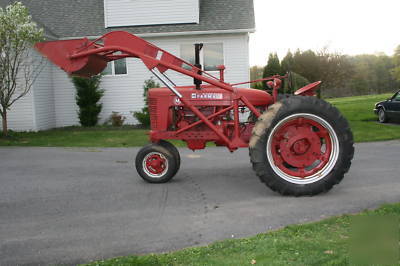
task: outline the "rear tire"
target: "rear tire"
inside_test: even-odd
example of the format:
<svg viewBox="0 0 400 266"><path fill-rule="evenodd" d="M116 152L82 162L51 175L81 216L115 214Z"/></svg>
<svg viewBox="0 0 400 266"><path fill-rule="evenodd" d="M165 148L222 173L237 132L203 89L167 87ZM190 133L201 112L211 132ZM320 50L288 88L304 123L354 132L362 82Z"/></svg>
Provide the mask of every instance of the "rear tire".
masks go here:
<svg viewBox="0 0 400 266"><path fill-rule="evenodd" d="M335 107L328 103L315 97L301 96L291 96L280 101L269 107L267 111L261 115L253 130L253 134L249 145L250 159L254 169L260 180L273 190L283 195L303 196L308 195L315 195L329 190L343 179L345 173L349 170L354 153L352 132L346 120Z"/></svg>
<svg viewBox="0 0 400 266"><path fill-rule="evenodd" d="M164 183L169 181L173 178L176 173L176 169L177 161L174 155L167 149L165 147L158 144L150 144L145 146L137 153L135 161L135 166L138 173L144 180L150 183Z"/></svg>

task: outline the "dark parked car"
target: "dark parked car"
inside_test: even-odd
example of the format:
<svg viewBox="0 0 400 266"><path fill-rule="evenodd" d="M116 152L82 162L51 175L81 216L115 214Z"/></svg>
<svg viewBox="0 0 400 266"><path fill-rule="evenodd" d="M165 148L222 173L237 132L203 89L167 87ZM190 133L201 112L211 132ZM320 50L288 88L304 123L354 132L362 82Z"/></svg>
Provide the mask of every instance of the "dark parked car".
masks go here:
<svg viewBox="0 0 400 266"><path fill-rule="evenodd" d="M384 123L388 122L389 120L394 119L400 120L400 91L396 93L390 98L384 101L379 102L375 104L374 112L378 115L378 118L379 122Z"/></svg>

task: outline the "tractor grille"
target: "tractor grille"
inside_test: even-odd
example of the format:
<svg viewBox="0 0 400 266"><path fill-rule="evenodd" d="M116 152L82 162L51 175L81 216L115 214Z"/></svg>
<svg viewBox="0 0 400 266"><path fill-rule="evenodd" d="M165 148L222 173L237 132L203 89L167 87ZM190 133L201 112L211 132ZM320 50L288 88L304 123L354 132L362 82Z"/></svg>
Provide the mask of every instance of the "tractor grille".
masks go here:
<svg viewBox="0 0 400 266"><path fill-rule="evenodd" d="M157 127L158 110L157 109L157 98L149 98L149 111L150 115L151 127L152 129L156 129Z"/></svg>

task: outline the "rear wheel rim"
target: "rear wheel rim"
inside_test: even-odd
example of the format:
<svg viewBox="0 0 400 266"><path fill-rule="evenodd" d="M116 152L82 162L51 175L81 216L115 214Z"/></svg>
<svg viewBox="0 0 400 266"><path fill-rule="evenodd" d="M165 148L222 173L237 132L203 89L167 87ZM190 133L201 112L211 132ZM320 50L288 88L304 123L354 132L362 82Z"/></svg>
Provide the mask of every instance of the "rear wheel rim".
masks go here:
<svg viewBox="0 0 400 266"><path fill-rule="evenodd" d="M143 170L146 174L147 175L153 178L160 178L165 175L168 170L168 161L167 159L162 153L158 152L151 152L144 157L142 165Z"/></svg>
<svg viewBox="0 0 400 266"><path fill-rule="evenodd" d="M272 129L267 142L267 159L272 168L277 175L290 183L301 184L308 184L316 182L327 176L332 170L336 163L339 153L339 141L336 133L330 124L325 120L320 117L313 114L303 113L297 113L289 116L282 120Z"/></svg>

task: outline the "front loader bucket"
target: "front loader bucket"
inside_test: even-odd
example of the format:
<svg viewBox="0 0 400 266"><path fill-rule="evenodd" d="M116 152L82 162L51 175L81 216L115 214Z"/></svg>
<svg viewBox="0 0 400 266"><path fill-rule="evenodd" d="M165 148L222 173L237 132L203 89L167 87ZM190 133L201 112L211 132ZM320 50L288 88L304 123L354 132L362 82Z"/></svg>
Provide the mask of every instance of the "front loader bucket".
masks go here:
<svg viewBox="0 0 400 266"><path fill-rule="evenodd" d="M86 77L90 77L100 73L104 70L107 65L107 59L100 55L94 54L82 57L71 59L70 56L78 52L86 51L90 49L94 49L94 47L87 47L88 39L84 39L66 40L57 41L41 42L36 44L35 47L41 54L47 58L53 63L58 66L70 75L74 75Z"/></svg>

